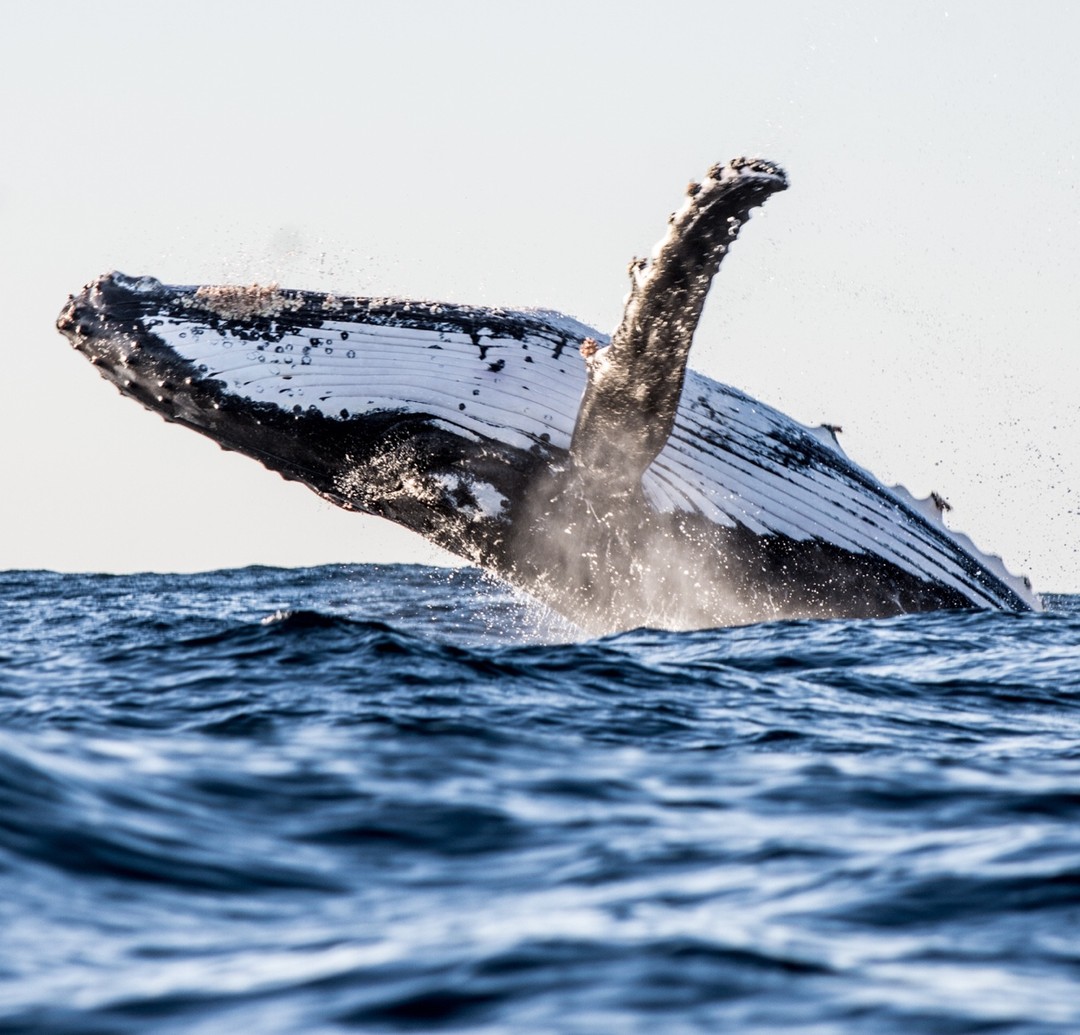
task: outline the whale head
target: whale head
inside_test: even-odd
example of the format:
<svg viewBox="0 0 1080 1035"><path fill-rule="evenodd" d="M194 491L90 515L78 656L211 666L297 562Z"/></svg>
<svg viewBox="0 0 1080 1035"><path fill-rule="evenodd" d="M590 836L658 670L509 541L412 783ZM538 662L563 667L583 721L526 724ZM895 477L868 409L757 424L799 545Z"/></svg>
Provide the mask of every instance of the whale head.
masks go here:
<svg viewBox="0 0 1080 1035"><path fill-rule="evenodd" d="M553 327L550 315L484 310L391 299L351 299L266 285L245 287L169 286L151 277L132 277L114 271L90 283L64 307L56 324L72 345L122 392L165 417L209 436L224 448L248 454L288 479L301 481L335 504L392 519L477 563L492 564L524 485L565 455L584 376L577 345L589 330L568 320ZM520 374L523 402L516 414L494 413L494 400ZM540 362L555 385L555 415L532 382Z"/></svg>

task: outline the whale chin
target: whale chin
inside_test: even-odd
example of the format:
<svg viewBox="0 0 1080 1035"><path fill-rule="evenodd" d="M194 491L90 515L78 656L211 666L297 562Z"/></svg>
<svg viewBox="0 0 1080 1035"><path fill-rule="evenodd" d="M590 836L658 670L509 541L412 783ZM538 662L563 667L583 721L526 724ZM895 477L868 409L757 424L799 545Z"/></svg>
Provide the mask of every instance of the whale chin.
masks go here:
<svg viewBox="0 0 1080 1035"><path fill-rule="evenodd" d="M686 370L686 357L708 285L753 207L787 184L782 172L767 162L740 160L715 170L692 190L650 263L631 264L632 288L624 320L612 338L552 311L472 307L392 298L355 298L265 286L175 286L114 272L97 279L68 301L57 322L60 332L125 395L345 507L390 519L519 586L593 633L638 626L701 627L784 617L869 617L940 608L1034 608L1040 603L1027 585L942 525L939 510L882 485L843 454L832 432L804 427L739 391Z"/></svg>

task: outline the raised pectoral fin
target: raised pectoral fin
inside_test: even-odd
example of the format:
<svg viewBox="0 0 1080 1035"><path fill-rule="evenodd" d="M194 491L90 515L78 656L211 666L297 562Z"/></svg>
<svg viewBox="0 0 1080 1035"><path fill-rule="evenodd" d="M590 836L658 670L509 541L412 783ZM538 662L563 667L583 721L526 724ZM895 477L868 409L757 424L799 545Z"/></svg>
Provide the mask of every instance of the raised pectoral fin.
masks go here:
<svg viewBox="0 0 1080 1035"><path fill-rule="evenodd" d="M669 438L680 396L689 351L711 281L751 210L788 185L781 168L763 160L741 158L713 168L701 184L691 184L685 205L671 217L668 233L655 250L651 260L631 263L632 286L620 324L609 345L588 356L589 376L573 434L571 454L576 473L587 482L596 479L615 489L632 489Z"/></svg>

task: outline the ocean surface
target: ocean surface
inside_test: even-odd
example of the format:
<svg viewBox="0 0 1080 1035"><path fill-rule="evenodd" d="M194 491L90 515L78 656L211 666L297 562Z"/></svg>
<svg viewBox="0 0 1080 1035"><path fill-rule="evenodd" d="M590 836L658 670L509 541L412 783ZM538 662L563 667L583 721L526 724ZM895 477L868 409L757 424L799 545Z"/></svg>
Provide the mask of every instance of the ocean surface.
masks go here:
<svg viewBox="0 0 1080 1035"><path fill-rule="evenodd" d="M689 633L639 631L593 641L473 571L404 566L337 566L293 571L263 568L185 575L0 574L0 1033L266 1035L364 1032L589 1033L1080 1033L1080 597L1052 597L1050 614L950 613L871 621L786 622Z"/></svg>

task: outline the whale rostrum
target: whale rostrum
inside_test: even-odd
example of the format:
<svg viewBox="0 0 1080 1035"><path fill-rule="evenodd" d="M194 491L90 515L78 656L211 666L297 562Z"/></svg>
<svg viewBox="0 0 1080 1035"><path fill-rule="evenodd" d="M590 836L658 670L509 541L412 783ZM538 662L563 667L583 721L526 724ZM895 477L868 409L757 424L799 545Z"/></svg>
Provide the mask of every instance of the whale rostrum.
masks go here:
<svg viewBox="0 0 1080 1035"><path fill-rule="evenodd" d="M651 258L630 263L631 287L620 324L610 338L554 311L472 307L393 298L357 298L263 286L170 286L113 272L91 283L62 310L57 327L122 393L346 507L393 520L531 594L593 634L640 626L695 628L789 617L874 617L941 608L1038 609L1041 603L1028 584L941 522L941 507L880 483L842 453L833 428L809 429L743 393L686 369L690 347L711 282L752 210L788 184L780 167L758 159L735 159L693 184Z"/></svg>

